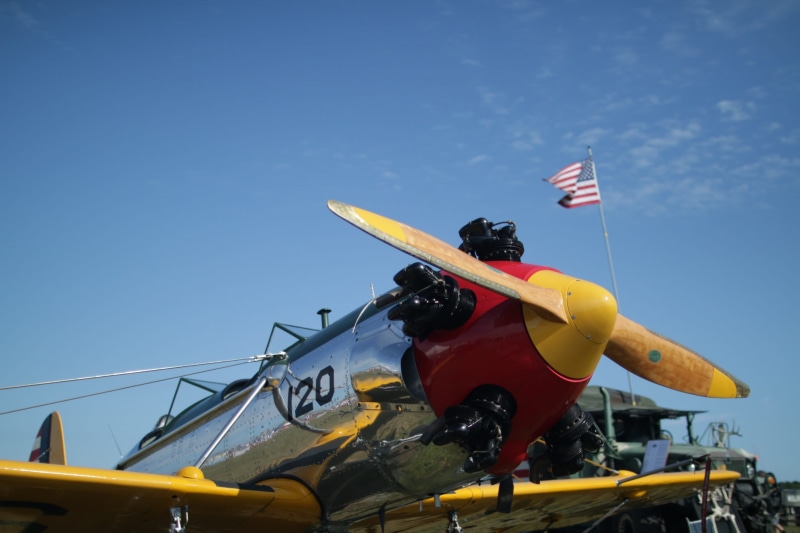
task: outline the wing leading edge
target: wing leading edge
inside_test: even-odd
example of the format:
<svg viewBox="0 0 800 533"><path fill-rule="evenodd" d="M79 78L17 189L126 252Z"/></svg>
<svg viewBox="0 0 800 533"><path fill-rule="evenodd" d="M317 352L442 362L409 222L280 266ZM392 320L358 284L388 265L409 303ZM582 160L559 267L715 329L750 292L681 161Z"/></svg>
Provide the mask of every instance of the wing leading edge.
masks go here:
<svg viewBox="0 0 800 533"><path fill-rule="evenodd" d="M699 491L704 482L704 471L655 474L634 480L618 486L617 482L634 474L603 477L544 481L540 484L526 483L515 483L513 507L510 514L495 512L498 495L498 485L471 486L440 496L440 507L432 498L388 512L385 518L387 533L403 531L426 532L440 532L446 529L450 512L456 511L461 527L482 531L502 532L506 533L539 530L551 527L563 527L597 520L626 500L618 512L634 508L659 505L679 500ZM730 471L711 471L710 487L732 484L739 477L738 473ZM381 531L378 519L369 519L352 525L351 532L376 533Z"/></svg>
<svg viewBox="0 0 800 533"><path fill-rule="evenodd" d="M199 469L188 467L175 476L147 474L124 471L10 461L0 461L0 530L7 532L41 530L60 531L169 532L175 510L184 526L187 518L190 532L274 531L299 532L320 521L320 507L314 495L300 483L289 479L272 479L264 485L244 485L217 483L203 478Z"/></svg>
<svg viewBox="0 0 800 533"><path fill-rule="evenodd" d="M264 531L301 532L321 521L321 509L314 495L296 480L274 478L263 485L220 484L203 478L199 470L190 466L174 476L0 460L0 530L9 532L39 530L63 531L94 530L134 532L169 531L174 509L183 520L188 516L189 532ZM658 505L682 499L699 490L704 480L703 471L655 474L618 485L627 475L592 478L543 481L540 485L519 482L515 485L513 509L510 514L496 513L498 485L471 486L441 496L438 508L432 498L387 512L385 519L387 532L411 530L416 532L443 531L451 511L457 511L460 525L498 532L527 531L578 524L598 519L626 500L621 510ZM711 471L710 487L732 484L740 474L728 471ZM352 532L376 532L381 531L378 518L371 518L351 525Z"/></svg>

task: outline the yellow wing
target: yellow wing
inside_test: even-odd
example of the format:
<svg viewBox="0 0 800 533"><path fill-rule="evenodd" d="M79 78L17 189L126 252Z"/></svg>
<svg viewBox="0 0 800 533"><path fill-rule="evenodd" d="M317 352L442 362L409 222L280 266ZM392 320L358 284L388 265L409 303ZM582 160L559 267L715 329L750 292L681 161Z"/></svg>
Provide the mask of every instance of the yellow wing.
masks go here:
<svg viewBox="0 0 800 533"><path fill-rule="evenodd" d="M176 476L0 460L0 530L8 533L36 530L64 531L155 532L170 531L174 511L183 525L196 532L262 531L301 532L321 521L321 509L314 495L300 483L287 479L272 479L267 484L250 486L218 483L205 479L195 467L186 467ZM527 483L515 483L513 510L510 514L495 513L499 487L488 485L467 487L441 496L439 508L431 498L386 513L386 531L444 531L451 511L457 511L461 527L474 527L481 531L525 531L570 525L595 520L625 501L619 512L632 508L657 505L681 499L700 489L704 476L702 472L656 474L617 485L625 476L545 481L538 485ZM730 484L740 476L736 472L714 471L711 475L711 486ZM375 533L381 530L377 517L354 523L350 531Z"/></svg>
<svg viewBox="0 0 800 533"><path fill-rule="evenodd" d="M470 486L440 497L440 507L436 507L433 497L386 513L386 532L413 531L417 533L446 531L450 511L456 511L460 526L471 531L498 532L518 532L544 529L550 527L560 527L594 521L627 500L616 512L620 513L633 508L659 505L685 498L703 487L704 471L655 474L634 480L618 486L616 482L634 474L596 478L586 478L544 481L538 485L531 483L515 483L512 512L508 514L495 512L498 494L498 485ZM740 475L730 471L711 471L710 487L733 483ZM378 518L357 522L351 528L351 532L377 533L381 531Z"/></svg>
<svg viewBox="0 0 800 533"><path fill-rule="evenodd" d="M193 467L184 468L177 476L159 475L58 465L8 461L0 461L0 532L51 531L169 532L174 509L183 527L188 516L188 531L199 532L265 531L300 532L321 520L320 507L314 495L298 482L286 479L271 479L267 485L251 485L223 484L204 479L200 470Z"/></svg>

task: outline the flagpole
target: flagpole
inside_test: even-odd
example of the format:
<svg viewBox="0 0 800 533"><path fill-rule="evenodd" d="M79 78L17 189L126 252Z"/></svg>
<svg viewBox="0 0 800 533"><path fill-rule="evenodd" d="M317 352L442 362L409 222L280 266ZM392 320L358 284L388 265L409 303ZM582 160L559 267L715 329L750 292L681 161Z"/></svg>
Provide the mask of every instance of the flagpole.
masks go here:
<svg viewBox="0 0 800 533"><path fill-rule="evenodd" d="M608 233L607 229L601 200L598 204L607 254L611 276L614 294L619 306L619 299L617 286L613 264ZM602 198L599 192L599 182L593 157L591 146L587 146L589 157L592 167L592 171L596 182L596 186L598 190L598 196Z"/></svg>
<svg viewBox="0 0 800 533"><path fill-rule="evenodd" d="M593 157L591 146L587 146L589 156L589 160L592 166L592 171L598 192L598 196L601 200L598 204L601 221L607 254L611 277L613 290L616 301L619 309L619 298L615 274L611 252L609 237L605 220L602 204L602 197L599 188L599 182ZM633 390L633 386L630 372L627 373L630 391L633 405L636 405L636 399Z"/></svg>

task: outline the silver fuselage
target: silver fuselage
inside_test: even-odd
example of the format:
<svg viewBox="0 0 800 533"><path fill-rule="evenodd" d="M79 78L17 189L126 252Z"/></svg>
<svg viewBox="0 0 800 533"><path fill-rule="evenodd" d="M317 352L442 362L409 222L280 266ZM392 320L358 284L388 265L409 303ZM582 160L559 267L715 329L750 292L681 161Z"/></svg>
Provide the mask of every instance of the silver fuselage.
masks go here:
<svg viewBox="0 0 800 533"><path fill-rule="evenodd" d="M424 446L419 440L421 434L436 418L421 387L410 339L401 332L401 324L388 319L385 312L370 307L366 313L356 311L290 349L285 360L275 359L260 371L274 386L264 386L200 467L208 479L241 483L256 483L287 476L298 479L315 492L329 521L344 523L376 513L383 506L389 508L436 493L444 492L476 480L481 474L465 474L461 469L466 455L458 445ZM198 462L248 396L246 389L174 426L154 442L132 452L119 463L119 469L168 474Z"/></svg>

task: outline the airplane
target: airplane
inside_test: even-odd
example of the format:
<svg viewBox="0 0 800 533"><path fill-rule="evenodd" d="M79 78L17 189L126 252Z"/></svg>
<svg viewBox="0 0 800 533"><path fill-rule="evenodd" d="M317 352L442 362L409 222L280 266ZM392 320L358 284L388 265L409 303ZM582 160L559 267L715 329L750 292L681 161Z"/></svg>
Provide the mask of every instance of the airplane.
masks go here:
<svg viewBox="0 0 800 533"><path fill-rule="evenodd" d="M282 351L264 354L260 368L251 378L234 381L174 416L164 416L112 470L67 465L60 417L56 413L44 421L32 458L43 462L0 461L0 531L169 531L173 533L239 531L460 531L471 526L489 531L528 531L588 522L625 509L671 502L706 488L731 484L739 474L724 471L656 473L640 477L628 472L592 479L567 478L582 467L585 454L602 444L591 419L576 403L603 354L640 377L679 391L706 397L733 398L749 396L748 386L694 352L620 315L614 297L602 287L546 267L523 263L524 244L517 238L515 223L475 219L460 229L461 245L456 248L417 229L366 210L332 200L327 205L334 214L368 234L418 259L393 276L397 287ZM525 460L531 465L531 482L514 483L512 473Z"/></svg>

